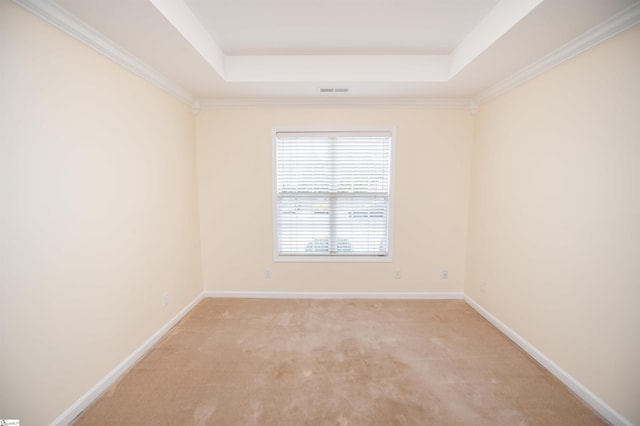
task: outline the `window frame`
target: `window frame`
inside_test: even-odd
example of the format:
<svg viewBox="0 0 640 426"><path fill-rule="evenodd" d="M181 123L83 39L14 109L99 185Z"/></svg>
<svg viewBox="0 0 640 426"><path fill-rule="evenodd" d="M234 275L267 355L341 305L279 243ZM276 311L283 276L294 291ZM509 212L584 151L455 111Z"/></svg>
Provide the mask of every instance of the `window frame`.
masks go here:
<svg viewBox="0 0 640 426"><path fill-rule="evenodd" d="M395 167L396 145L396 127L366 127L278 127L272 129L272 196L273 236L273 261L278 262L337 263L377 263L392 262L394 242L395 192ZM316 133L367 132L371 133L384 132L391 134L390 149L390 160L387 237L388 243L386 255L339 255L313 254L301 256L295 255L279 255L279 234L277 178L277 132L303 132Z"/></svg>

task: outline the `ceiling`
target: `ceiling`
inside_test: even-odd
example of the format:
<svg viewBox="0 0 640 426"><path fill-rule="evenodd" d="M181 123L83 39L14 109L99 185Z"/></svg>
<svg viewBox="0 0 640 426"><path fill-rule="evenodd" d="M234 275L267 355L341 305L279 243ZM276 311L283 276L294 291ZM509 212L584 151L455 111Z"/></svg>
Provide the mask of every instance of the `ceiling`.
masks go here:
<svg viewBox="0 0 640 426"><path fill-rule="evenodd" d="M350 100L357 99L457 99L480 100L525 70L543 66L554 55L570 56L615 33L640 21L640 0L14 0L188 102L214 103L221 100L314 99Z"/></svg>
<svg viewBox="0 0 640 426"><path fill-rule="evenodd" d="M333 0L311 1L280 0L262 1L232 0L211 1L203 0L185 0L188 6L227 55L345 55L450 54L464 38L497 4L499 0L391 0Z"/></svg>

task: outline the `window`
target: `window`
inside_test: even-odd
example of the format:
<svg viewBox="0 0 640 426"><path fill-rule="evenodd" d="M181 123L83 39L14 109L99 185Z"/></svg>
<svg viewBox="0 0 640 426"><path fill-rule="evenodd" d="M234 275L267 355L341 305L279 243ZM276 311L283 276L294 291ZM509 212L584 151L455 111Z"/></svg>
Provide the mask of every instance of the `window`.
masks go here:
<svg viewBox="0 0 640 426"><path fill-rule="evenodd" d="M392 193L392 160L394 135L392 130L370 131L281 131L275 130L274 135L274 205L276 260L333 261L390 261Z"/></svg>

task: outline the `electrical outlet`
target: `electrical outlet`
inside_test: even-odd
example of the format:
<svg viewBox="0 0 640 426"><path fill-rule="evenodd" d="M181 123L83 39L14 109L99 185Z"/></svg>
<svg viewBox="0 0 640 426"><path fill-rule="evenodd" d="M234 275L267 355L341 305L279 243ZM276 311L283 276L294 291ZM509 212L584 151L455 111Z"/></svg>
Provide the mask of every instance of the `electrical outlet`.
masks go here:
<svg viewBox="0 0 640 426"><path fill-rule="evenodd" d="M264 278L266 279L270 279L272 276L272 272L270 268L266 268L264 271Z"/></svg>
<svg viewBox="0 0 640 426"><path fill-rule="evenodd" d="M445 280L448 279L448 270L442 270L441 273L441 279Z"/></svg>
<svg viewBox="0 0 640 426"><path fill-rule="evenodd" d="M396 270L394 273L394 279L399 280L397 279L401 279L401 272L400 270Z"/></svg>
<svg viewBox="0 0 640 426"><path fill-rule="evenodd" d="M169 297L168 293L164 293L162 296L162 304L163 306L167 306L168 304L168 297Z"/></svg>
<svg viewBox="0 0 640 426"><path fill-rule="evenodd" d="M480 292L485 293L486 291L487 283L483 281L481 282L480 283Z"/></svg>

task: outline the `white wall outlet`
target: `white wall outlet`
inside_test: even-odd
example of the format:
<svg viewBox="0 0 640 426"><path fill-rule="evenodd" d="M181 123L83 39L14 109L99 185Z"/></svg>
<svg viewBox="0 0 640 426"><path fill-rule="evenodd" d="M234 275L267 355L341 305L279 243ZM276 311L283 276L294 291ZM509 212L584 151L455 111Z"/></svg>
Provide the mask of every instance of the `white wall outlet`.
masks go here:
<svg viewBox="0 0 640 426"><path fill-rule="evenodd" d="M445 280L448 279L448 270L442 270L441 273L441 279Z"/></svg>
<svg viewBox="0 0 640 426"><path fill-rule="evenodd" d="M397 279L401 279L401 272L400 270L396 270L394 273L394 279L399 280Z"/></svg>
<svg viewBox="0 0 640 426"><path fill-rule="evenodd" d="M270 279L272 276L272 270L270 268L266 268L264 271L264 278L266 279Z"/></svg>
<svg viewBox="0 0 640 426"><path fill-rule="evenodd" d="M480 283L480 292L485 293L486 291L487 283L483 281L481 282Z"/></svg>
<svg viewBox="0 0 640 426"><path fill-rule="evenodd" d="M162 296L162 304L163 306L167 306L168 304L168 297L169 297L168 293L165 292Z"/></svg>

